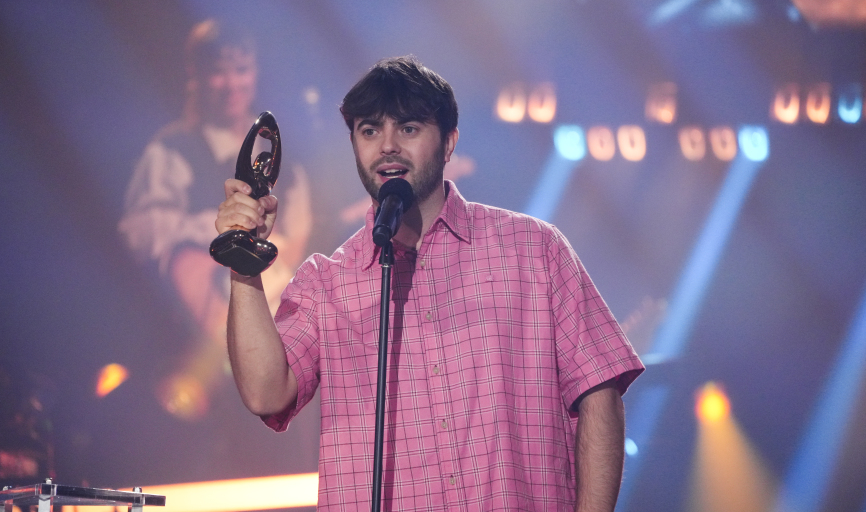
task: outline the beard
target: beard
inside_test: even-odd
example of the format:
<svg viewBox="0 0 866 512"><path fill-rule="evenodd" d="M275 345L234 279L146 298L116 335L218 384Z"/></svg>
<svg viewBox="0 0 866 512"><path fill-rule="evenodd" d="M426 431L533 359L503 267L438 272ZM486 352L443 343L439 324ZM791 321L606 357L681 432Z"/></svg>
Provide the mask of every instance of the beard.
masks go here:
<svg viewBox="0 0 866 512"><path fill-rule="evenodd" d="M369 169L366 169L356 156L356 167L363 186L374 201L378 201L378 195L381 185L377 178L376 168L385 163L398 163L408 169L413 181L409 182L413 189L414 203L419 204L431 196L443 184L445 160L444 162L445 145L441 144L432 159L423 163L421 167L417 169L410 161L399 156L388 156L378 159L371 164Z"/></svg>

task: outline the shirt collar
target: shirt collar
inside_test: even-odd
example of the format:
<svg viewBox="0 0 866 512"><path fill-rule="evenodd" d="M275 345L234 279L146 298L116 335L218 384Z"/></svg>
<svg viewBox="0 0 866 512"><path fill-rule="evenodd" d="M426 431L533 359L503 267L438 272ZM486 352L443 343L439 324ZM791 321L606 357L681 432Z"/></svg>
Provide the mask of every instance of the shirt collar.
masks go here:
<svg viewBox="0 0 866 512"><path fill-rule="evenodd" d="M467 243L471 243L470 227L469 223L470 215L467 202L459 192L455 184L449 180L445 180L445 187L446 199L441 212L431 225L428 233L438 228L440 223L446 226L455 237ZM363 270L368 270L379 257L379 247L372 241L372 231L375 220L375 208L372 204L366 215L365 226L362 241L362 252Z"/></svg>

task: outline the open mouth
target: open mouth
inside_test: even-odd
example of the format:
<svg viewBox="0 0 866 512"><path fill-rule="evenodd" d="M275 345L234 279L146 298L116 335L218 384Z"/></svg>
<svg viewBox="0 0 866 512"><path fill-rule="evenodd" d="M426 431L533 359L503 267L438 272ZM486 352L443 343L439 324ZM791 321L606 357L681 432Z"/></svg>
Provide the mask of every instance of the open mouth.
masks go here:
<svg viewBox="0 0 866 512"><path fill-rule="evenodd" d="M388 178L401 177L408 173L408 169L386 169L378 171L378 174L383 177Z"/></svg>

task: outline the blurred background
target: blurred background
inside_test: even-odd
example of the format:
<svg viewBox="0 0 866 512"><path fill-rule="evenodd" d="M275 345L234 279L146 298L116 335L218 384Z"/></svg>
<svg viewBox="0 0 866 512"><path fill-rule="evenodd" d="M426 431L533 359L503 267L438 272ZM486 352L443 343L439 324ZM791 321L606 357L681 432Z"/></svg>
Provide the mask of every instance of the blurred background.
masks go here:
<svg viewBox="0 0 866 512"><path fill-rule="evenodd" d="M285 221L277 243L286 259L269 277L276 294L302 259L313 252L329 253L361 226L368 201L357 179L348 133L337 110L344 94L379 58L413 54L452 83L460 108L460 142L447 172L467 199L536 215L557 225L568 238L649 368L625 396L627 412L626 468L619 511L866 511L866 383L866 127L863 104L866 77L866 2L858 0L488 0L361 3L342 0L249 3L172 0L133 2L95 1L0 3L0 205L5 233L0 252L0 485L25 485L52 475L59 484L122 488L313 473L318 467L318 406L313 402L283 435L273 433L243 408L226 367L224 329L226 272L203 253L214 233L212 216L246 130L263 109L274 112L283 134L283 171L275 189ZM252 504L205 510L251 510ZM288 501L257 508L291 508Z"/></svg>

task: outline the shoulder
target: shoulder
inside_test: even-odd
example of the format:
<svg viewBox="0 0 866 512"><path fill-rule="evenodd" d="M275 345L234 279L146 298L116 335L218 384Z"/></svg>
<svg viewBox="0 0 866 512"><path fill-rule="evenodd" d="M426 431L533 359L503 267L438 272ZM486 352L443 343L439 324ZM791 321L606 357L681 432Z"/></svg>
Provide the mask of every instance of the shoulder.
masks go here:
<svg viewBox="0 0 866 512"><path fill-rule="evenodd" d="M184 120L176 120L164 126L155 134L151 144L158 144L163 146L168 149L183 153L195 149L199 149L206 146L206 142L203 135L201 126L193 124Z"/></svg>
<svg viewBox="0 0 866 512"><path fill-rule="evenodd" d="M363 228L346 240L330 257L320 253L313 253L302 263L291 282L301 285L305 283L319 283L330 280L337 275L353 271L361 271L365 261L363 246Z"/></svg>
<svg viewBox="0 0 866 512"><path fill-rule="evenodd" d="M170 123L160 128L147 144L143 152L143 160L154 159L164 159L174 155L180 154L184 148L190 145L190 141L195 138L192 128L185 122L178 120Z"/></svg>
<svg viewBox="0 0 866 512"><path fill-rule="evenodd" d="M179 119L180 120L175 120L161 127L155 134L152 140L164 143L165 141L187 136L193 131L192 127L189 123Z"/></svg>
<svg viewBox="0 0 866 512"><path fill-rule="evenodd" d="M479 203L467 202L466 207L470 228L474 235L483 236L494 236L501 239L511 240L517 243L541 243L548 244L556 240L565 238L554 225L540 219L518 212Z"/></svg>
<svg viewBox="0 0 866 512"><path fill-rule="evenodd" d="M517 266L534 268L546 274L559 272L568 267L580 273L579 258L567 239L556 226L540 219L521 213L477 203L467 203L470 229L474 250L489 253L500 253L516 259L510 260Z"/></svg>

